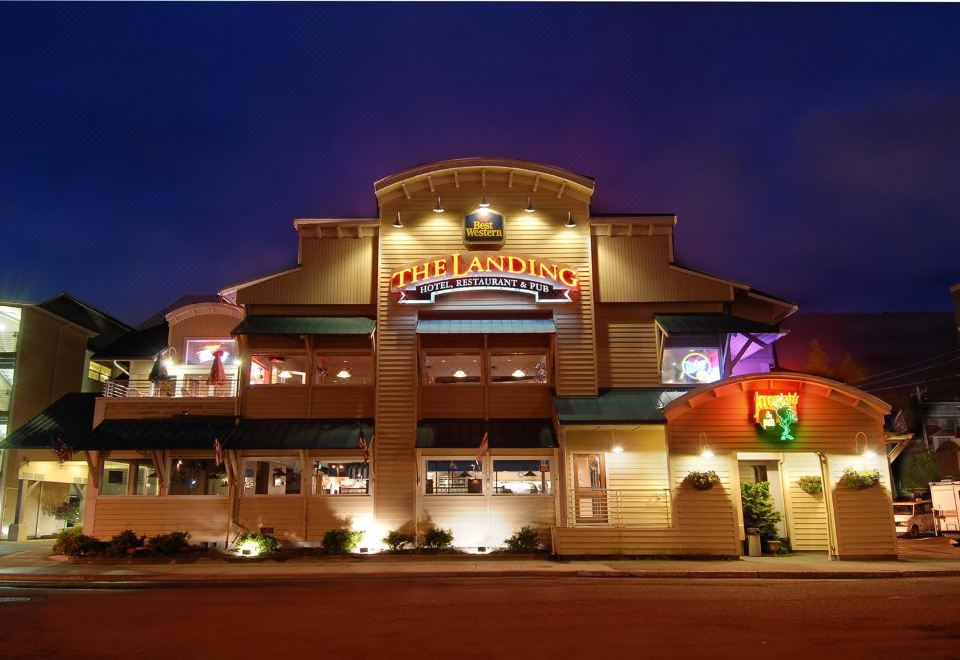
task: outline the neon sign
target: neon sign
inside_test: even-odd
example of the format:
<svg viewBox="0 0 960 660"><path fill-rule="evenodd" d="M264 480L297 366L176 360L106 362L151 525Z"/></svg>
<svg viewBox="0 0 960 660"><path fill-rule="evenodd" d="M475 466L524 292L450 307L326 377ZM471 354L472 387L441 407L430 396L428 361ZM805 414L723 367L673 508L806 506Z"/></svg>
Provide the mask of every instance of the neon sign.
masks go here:
<svg viewBox="0 0 960 660"><path fill-rule="evenodd" d="M462 291L503 291L523 293L534 297L536 302L553 303L571 302L570 293L578 287L577 273L570 267L523 255L514 255L491 252L472 252L465 255L455 253L447 257L425 261L413 266L394 271L391 277L391 291L401 293L399 304L434 303L437 296Z"/></svg>
<svg viewBox="0 0 960 660"><path fill-rule="evenodd" d="M688 379L704 383L708 382L712 382L719 379L719 373L712 363L710 359L705 353L697 351L691 351L684 356L681 361L681 369L684 376Z"/></svg>
<svg viewBox="0 0 960 660"><path fill-rule="evenodd" d="M797 423L799 419L798 413L799 393L764 393L754 392L754 420L764 431L773 430L780 433L780 440L785 441L795 439L791 432L793 425Z"/></svg>

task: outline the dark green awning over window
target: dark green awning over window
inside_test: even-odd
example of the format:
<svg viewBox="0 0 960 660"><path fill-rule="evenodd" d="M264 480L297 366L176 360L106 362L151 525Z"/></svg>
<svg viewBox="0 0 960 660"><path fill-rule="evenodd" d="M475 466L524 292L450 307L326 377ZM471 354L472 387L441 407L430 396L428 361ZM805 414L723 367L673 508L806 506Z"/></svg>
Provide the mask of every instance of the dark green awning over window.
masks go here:
<svg viewBox="0 0 960 660"><path fill-rule="evenodd" d="M417 333L422 334L551 334L557 332L553 319L422 319L417 322Z"/></svg>
<svg viewBox="0 0 960 660"><path fill-rule="evenodd" d="M423 419L418 426L416 444L416 448L432 448L459 449L478 448L485 432L489 433L489 445L490 449L509 448L552 448L558 446L552 422L546 419L502 419L485 421L481 419Z"/></svg>
<svg viewBox="0 0 960 660"><path fill-rule="evenodd" d="M754 334L779 333L777 325L771 325L720 313L707 313L705 314L655 314L655 322L668 334L720 334L743 333Z"/></svg>
<svg viewBox="0 0 960 660"><path fill-rule="evenodd" d="M61 439L69 447L91 431L97 393L71 393L64 396L0 441L0 448L54 448Z"/></svg>
<svg viewBox="0 0 960 660"><path fill-rule="evenodd" d="M377 324L374 320L364 317L324 317L302 316L252 316L247 318L231 332L235 335L252 335L263 334L286 335L370 335L374 330Z"/></svg>
<svg viewBox="0 0 960 660"><path fill-rule="evenodd" d="M226 438L224 449L360 449L358 442L361 431L369 447L374 433L373 419L360 420L242 420L239 426Z"/></svg>
<svg viewBox="0 0 960 660"><path fill-rule="evenodd" d="M666 420L661 409L671 401L685 394L688 390L636 389L602 390L598 397L553 397L558 417L560 423L661 423Z"/></svg>

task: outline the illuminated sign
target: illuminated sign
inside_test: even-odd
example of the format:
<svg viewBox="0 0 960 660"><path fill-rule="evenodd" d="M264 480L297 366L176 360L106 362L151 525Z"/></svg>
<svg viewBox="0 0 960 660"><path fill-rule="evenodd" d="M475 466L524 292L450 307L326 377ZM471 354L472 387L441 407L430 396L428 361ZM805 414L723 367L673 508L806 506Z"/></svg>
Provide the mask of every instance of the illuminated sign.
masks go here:
<svg viewBox="0 0 960 660"><path fill-rule="evenodd" d="M429 260L410 267L394 271L391 277L391 291L401 293L399 302L403 304L422 303L433 303L438 295L467 291L503 291L523 293L534 297L536 302L559 303L570 302L570 292L578 287L576 272L570 267L523 255L513 255L491 252L474 252L464 255L455 253L447 257Z"/></svg>
<svg viewBox="0 0 960 660"><path fill-rule="evenodd" d="M764 431L771 430L780 433L780 440L793 440L795 436L791 434L792 427L799 419L798 413L799 393L765 393L754 392L754 420Z"/></svg>
<svg viewBox="0 0 960 660"><path fill-rule="evenodd" d="M711 360L705 353L697 351L691 351L684 356L681 361L681 369L684 376L691 380L705 383L712 382L719 379L719 370Z"/></svg>
<svg viewBox="0 0 960 660"><path fill-rule="evenodd" d="M502 244L504 240L504 220L503 216L487 209L481 209L464 217L463 224L463 240L466 245L485 244Z"/></svg>

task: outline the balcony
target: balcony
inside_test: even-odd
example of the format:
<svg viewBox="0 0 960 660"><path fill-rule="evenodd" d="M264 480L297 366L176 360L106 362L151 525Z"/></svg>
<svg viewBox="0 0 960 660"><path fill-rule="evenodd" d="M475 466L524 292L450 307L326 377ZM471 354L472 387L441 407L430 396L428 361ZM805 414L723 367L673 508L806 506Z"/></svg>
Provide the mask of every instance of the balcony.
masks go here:
<svg viewBox="0 0 960 660"><path fill-rule="evenodd" d="M204 379L172 380L157 383L147 380L112 380L104 383L101 402L104 419L140 419L168 417L183 414L202 416L229 416L235 413L237 379L231 379L220 385L208 385Z"/></svg>
<svg viewBox="0 0 960 660"><path fill-rule="evenodd" d="M229 379L220 385L210 385L203 379L190 379L186 380L171 380L155 382L147 380L107 380L103 385L102 396L110 398L196 398L219 397L236 397L236 379Z"/></svg>

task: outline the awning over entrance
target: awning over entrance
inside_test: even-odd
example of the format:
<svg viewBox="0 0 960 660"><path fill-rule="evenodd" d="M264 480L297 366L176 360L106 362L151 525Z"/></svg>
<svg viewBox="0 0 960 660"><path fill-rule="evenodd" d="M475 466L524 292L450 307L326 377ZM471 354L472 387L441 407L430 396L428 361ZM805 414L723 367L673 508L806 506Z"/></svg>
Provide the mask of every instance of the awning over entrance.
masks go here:
<svg viewBox="0 0 960 660"><path fill-rule="evenodd" d="M182 416L162 419L107 420L74 445L75 449L87 450L206 449L213 451L215 439L220 439L225 450L260 449L360 449L358 442L361 429L369 445L373 437L374 428L372 419L352 420L242 420L237 427L233 417L206 417Z"/></svg>
<svg viewBox="0 0 960 660"><path fill-rule="evenodd" d="M720 334L743 333L757 334L770 333L779 333L779 328L775 325L770 325L721 313L689 314L681 314L655 314L655 321L666 334Z"/></svg>
<svg viewBox="0 0 960 660"><path fill-rule="evenodd" d="M485 432L489 434L489 445L490 449L521 448L539 449L557 447L557 442L552 423L549 419L502 419L485 421L481 419L423 419L417 427L416 448L471 449L478 448Z"/></svg>
<svg viewBox="0 0 960 660"><path fill-rule="evenodd" d="M251 316L246 318L231 333L235 335L253 335L262 334L285 335L369 335L375 330L376 324L374 320L364 317L324 317L302 316Z"/></svg>
<svg viewBox="0 0 960 660"><path fill-rule="evenodd" d="M553 319L422 319L417 322L417 333L422 334L551 334L557 332Z"/></svg>
<svg viewBox="0 0 960 660"><path fill-rule="evenodd" d="M0 441L0 448L34 448L53 449L61 439L66 444L72 447L74 443L89 433L92 427L94 410L97 393L69 393L49 406L42 412Z"/></svg>
<svg viewBox="0 0 960 660"><path fill-rule="evenodd" d="M598 397L553 397L559 421L566 424L587 423L661 423L666 421L662 409L673 400L685 394L688 390L635 389L602 390Z"/></svg>

